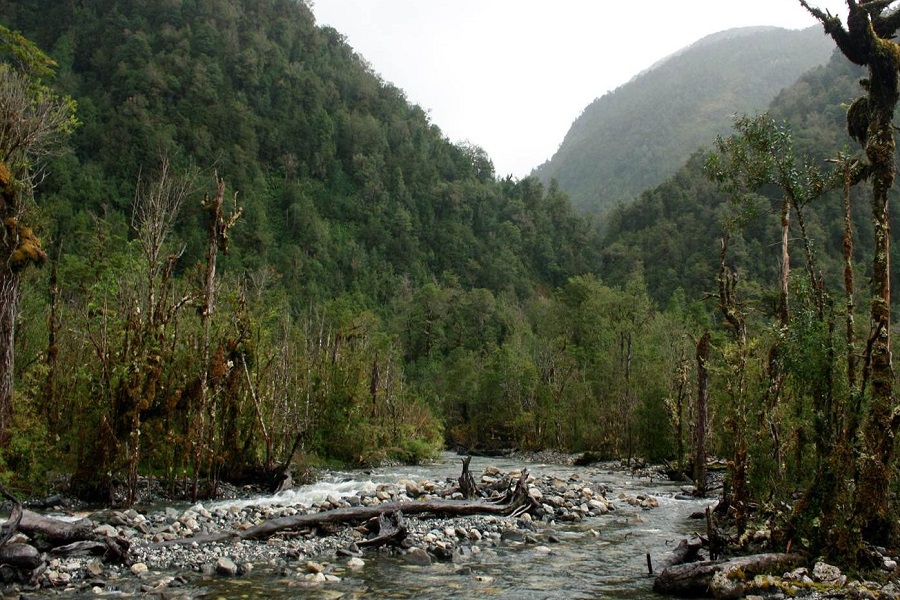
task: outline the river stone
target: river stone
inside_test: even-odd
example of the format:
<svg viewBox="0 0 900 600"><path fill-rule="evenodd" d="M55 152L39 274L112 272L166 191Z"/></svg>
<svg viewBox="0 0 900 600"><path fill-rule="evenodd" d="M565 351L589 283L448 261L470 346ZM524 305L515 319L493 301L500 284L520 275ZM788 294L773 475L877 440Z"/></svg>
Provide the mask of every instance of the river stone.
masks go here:
<svg viewBox="0 0 900 600"><path fill-rule="evenodd" d="M710 589L714 597L718 600L737 600L744 597L745 589L743 581L736 577L735 578L729 577L730 573L725 570L720 570L714 574L710 583Z"/></svg>
<svg viewBox="0 0 900 600"><path fill-rule="evenodd" d="M358 557L353 557L347 561L346 565L348 569L355 570L359 570L364 568L365 564L364 560Z"/></svg>
<svg viewBox="0 0 900 600"><path fill-rule="evenodd" d="M409 550L404 556L406 563L419 566L428 566L432 564L431 556L424 550L420 548L414 547Z"/></svg>
<svg viewBox="0 0 900 600"><path fill-rule="evenodd" d="M85 568L85 572L89 577L94 578L101 576L103 572L103 566L102 562L95 560L88 564Z"/></svg>
<svg viewBox="0 0 900 600"><path fill-rule="evenodd" d="M71 581L71 574L57 571L56 570L48 569L46 573L47 580L52 587L64 586Z"/></svg>
<svg viewBox="0 0 900 600"><path fill-rule="evenodd" d="M140 576L147 573L149 569L146 564L140 562L133 564L130 568L131 572L136 575Z"/></svg>
<svg viewBox="0 0 900 600"><path fill-rule="evenodd" d="M314 573L319 573L324 572L325 568L323 564L317 562L311 561L306 562L306 568L307 572Z"/></svg>
<svg viewBox="0 0 900 600"><path fill-rule="evenodd" d="M412 498L418 497L422 492L419 486L416 482L408 479L405 483L405 488L406 494Z"/></svg>
<svg viewBox="0 0 900 600"><path fill-rule="evenodd" d="M104 537L117 537L118 533L117 529L111 525L100 525L93 530L93 534Z"/></svg>
<svg viewBox="0 0 900 600"><path fill-rule="evenodd" d="M822 562L818 562L814 565L812 577L813 577L814 581L832 584L843 585L846 581L846 577L843 575L838 567Z"/></svg>
<svg viewBox="0 0 900 600"><path fill-rule="evenodd" d="M508 530L501 533L501 539L505 541L522 542L524 541L524 533L514 530Z"/></svg>
<svg viewBox="0 0 900 600"><path fill-rule="evenodd" d="M235 576L238 572L238 567L229 557L221 557L217 560L215 569L218 574L228 576Z"/></svg>

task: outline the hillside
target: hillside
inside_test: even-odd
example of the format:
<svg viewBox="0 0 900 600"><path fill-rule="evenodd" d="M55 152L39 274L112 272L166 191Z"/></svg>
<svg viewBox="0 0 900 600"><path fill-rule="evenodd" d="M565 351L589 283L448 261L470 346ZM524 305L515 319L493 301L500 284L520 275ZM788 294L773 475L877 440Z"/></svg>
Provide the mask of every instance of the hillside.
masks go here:
<svg viewBox="0 0 900 600"><path fill-rule="evenodd" d="M408 103L402 91L381 81L334 29L316 27L311 10L302 2L283 0L262 3L226 0L169 3L164 6L121 0L96 0L84 3L3 2L0 6L0 20L33 39L59 62L58 88L77 99L82 126L72 139L72 153L55 163L40 191L52 210L66 217L58 222L73 254L83 253L73 242L85 236L72 228L88 224L90 213L128 218L138 175L153 169L165 152L180 170L216 171L240 195L245 217L236 225L232 264L241 269L275 268L299 306L351 291L382 304L396 294L404 280L418 285L448 274L464 285L528 294L535 285L559 285L569 275L587 270L591 258L575 252L590 234L586 224L577 222L560 194L545 200L544 191L535 181L495 183L492 162L481 149L451 144L420 107ZM194 206L179 219L179 233L187 240L186 263L202 257L204 229Z"/></svg>
<svg viewBox="0 0 900 600"><path fill-rule="evenodd" d="M655 65L626 84L596 100L576 119L553 157L533 171L543 182L555 179L579 211L605 213L620 202L629 201L644 190L657 185L673 174L696 149L729 130L734 113L753 113L763 110L778 93L810 68L826 63L834 46L816 27L800 31L759 27L735 29L709 36Z"/></svg>
<svg viewBox="0 0 900 600"><path fill-rule="evenodd" d="M335 29L317 26L307 3L295 0L204 0L154 3L126 0L48 3L25 0L0 3L0 24L21 32L58 62L54 89L75 98L80 125L61 154L47 158L28 219L52 258L52 269L30 269L22 278L22 303L16 329L18 422L14 449L0 448L2 464L23 479L40 480L58 459L73 476L77 494L108 499L126 481L132 497L137 470L193 474L196 496L198 479L267 477L294 454L352 463L421 459L450 438L480 445L517 445L527 422L513 429L494 405L503 374L521 365L523 386L542 387L537 349L550 343L532 331L549 316L524 308L540 296L545 311L555 289L599 266L598 238L589 222L573 212L564 193L533 178L496 180L491 159L478 147L451 144L421 108L408 102L402 91L382 81ZM188 191L178 202L154 204L162 157L168 157L170 188ZM225 182L222 222L211 221L207 197L218 194L214 174ZM509 361L483 365L488 355L510 343ZM531 445L545 445L548 434L530 428Z"/></svg>
<svg viewBox="0 0 900 600"><path fill-rule="evenodd" d="M703 168L705 150L697 153L671 177L659 185L642 193L633 203L615 209L608 213L602 273L605 280L612 283L624 281L630 271L641 264L655 299L664 305L679 287L690 299L698 299L714 290L718 261L718 241L723 233L722 215L727 209L727 201L706 178ZM862 73L837 53L826 65L811 70L779 94L768 107L770 116L791 126L798 153L820 163L838 151L855 146L846 133L846 106L860 93L858 83ZM733 235L734 267L740 270L745 281L769 281L778 261L777 192L772 191L772 211L763 214L744 231ZM833 197L808 209L807 216L814 234L817 255L827 264L833 265L840 260L840 199ZM864 254L871 245L871 225L864 215L868 209L862 200L854 205L859 214L856 251ZM835 274L840 269L826 269Z"/></svg>

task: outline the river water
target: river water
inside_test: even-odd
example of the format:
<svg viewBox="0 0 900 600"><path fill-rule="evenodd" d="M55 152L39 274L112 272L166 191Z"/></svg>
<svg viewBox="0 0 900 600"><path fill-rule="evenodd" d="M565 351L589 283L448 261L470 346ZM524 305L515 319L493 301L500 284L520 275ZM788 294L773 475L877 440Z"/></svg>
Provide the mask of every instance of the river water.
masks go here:
<svg viewBox="0 0 900 600"><path fill-rule="evenodd" d="M606 497L616 503L617 510L601 517L552 525L552 532L560 542L543 546L503 540L495 547L485 549L462 564L438 562L426 567L409 565L399 557L366 551L364 569L346 573L341 581L314 588L290 587L297 579L282 576L273 569L257 568L248 577L233 579L218 578L200 582L197 597L213 599L266 598L364 598L491 599L602 598L641 599L658 598L651 590L653 579L648 574L646 554L660 563L681 538L688 537L702 525L688 519L690 514L704 509L711 501L675 499L680 485L598 467L581 467L553 464L527 463L504 458L474 458L470 468L477 477L486 466L495 466L505 472L526 467L537 477L548 474L563 478L576 473L583 482L602 483L610 490ZM379 483L393 483L401 479L436 480L459 477L460 457L446 453L435 464L330 473L315 484L270 497L253 499L252 504L301 502L308 503L333 495L350 495L361 489L372 489ZM660 507L646 510L614 500L621 491L631 496L643 493L655 496Z"/></svg>

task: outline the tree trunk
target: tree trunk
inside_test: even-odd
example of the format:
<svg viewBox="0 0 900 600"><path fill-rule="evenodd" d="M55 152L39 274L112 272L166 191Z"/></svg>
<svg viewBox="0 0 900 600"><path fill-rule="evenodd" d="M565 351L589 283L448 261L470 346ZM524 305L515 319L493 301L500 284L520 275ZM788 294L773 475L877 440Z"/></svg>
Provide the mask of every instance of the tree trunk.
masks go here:
<svg viewBox="0 0 900 600"><path fill-rule="evenodd" d="M18 275L9 268L4 268L0 273L0 446L5 446L9 439L12 424L13 412L14 345L15 339L15 323L18 303L19 279ZM0 252L0 256L5 253Z"/></svg>
<svg viewBox="0 0 900 600"><path fill-rule="evenodd" d="M900 97L900 45L892 41L900 26L897 9L888 7L892 2L861 2L849 0L846 28L839 18L811 6L804 0L799 1L823 25L825 33L831 36L840 50L851 62L867 68L869 77L860 82L867 94L850 105L847 116L848 132L865 150L873 193L872 219L874 232L872 275L871 325L867 361L870 366L871 398L868 419L864 425L857 469L857 486L853 512L865 540L880 544L887 542L893 530L888 495L891 486L894 439L900 427L900 416L895 411L893 392L893 371L891 346L890 247L889 193L895 178L895 140L892 119Z"/></svg>
<svg viewBox="0 0 900 600"><path fill-rule="evenodd" d="M713 596L712 585L713 576L719 572L742 572L744 580L752 580L757 574L781 574L803 564L805 560L802 555L773 553L752 555L726 560L706 561L682 564L669 567L663 570L654 581L653 590L658 593L683 597L706 597Z"/></svg>
<svg viewBox="0 0 900 600"><path fill-rule="evenodd" d="M706 445L708 399L708 365L710 346L710 331L705 331L698 342L696 351L698 386L692 449L693 457L693 477L698 495L705 496L707 491L706 484L707 475L706 470L707 456Z"/></svg>

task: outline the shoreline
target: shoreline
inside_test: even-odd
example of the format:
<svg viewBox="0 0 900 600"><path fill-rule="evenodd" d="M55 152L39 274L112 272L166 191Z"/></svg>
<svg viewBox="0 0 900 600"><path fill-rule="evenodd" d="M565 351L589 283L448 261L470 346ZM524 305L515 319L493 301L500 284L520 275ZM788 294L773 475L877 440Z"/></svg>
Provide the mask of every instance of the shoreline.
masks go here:
<svg viewBox="0 0 900 600"><path fill-rule="evenodd" d="M389 556L412 568L448 563L457 566L481 555L486 556L512 546L524 546L541 555L554 553L567 539L559 531L580 522L588 535L595 535L612 520L641 522L640 513L656 510L660 504L653 494L630 494L624 489L616 489L573 471L572 462L552 462L540 455L543 474L528 474L528 493L537 508L517 516L485 515L429 518L405 517L406 537L397 545L363 550L367 535L358 523L285 531L264 540L204 542L204 536L245 530L266 521L302 514L317 514L335 509L386 504L423 502L432 499L457 499L462 495L453 479L400 479L340 497L333 495L311 505L281 504L269 497L244 498L232 503L220 500L187 506L163 506L145 510L105 510L92 514L94 536L126 540L129 548L126 564L105 563L100 557L80 556L66 558L49 556L44 568L29 582L8 583L15 575L5 566L0 572L6 582L2 594L24 594L32 598L54 595L157 595L168 598L190 598L202 593L203 586L211 580L227 586L229 581L264 576L286 580L290 587L315 587L335 585L368 569L370 562ZM785 597L785 589L803 590L811 598L824 586L799 571L792 576L768 580L758 596L776 599ZM507 489L520 476L520 470L503 471L490 465L474 475L482 491ZM879 597L892 598L893 587L845 581L828 589L829 597L866 598L862 590L878 591ZM646 477L648 473L635 474L615 462L596 465L591 472ZM519 462L520 457L503 460Z"/></svg>

